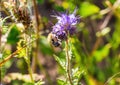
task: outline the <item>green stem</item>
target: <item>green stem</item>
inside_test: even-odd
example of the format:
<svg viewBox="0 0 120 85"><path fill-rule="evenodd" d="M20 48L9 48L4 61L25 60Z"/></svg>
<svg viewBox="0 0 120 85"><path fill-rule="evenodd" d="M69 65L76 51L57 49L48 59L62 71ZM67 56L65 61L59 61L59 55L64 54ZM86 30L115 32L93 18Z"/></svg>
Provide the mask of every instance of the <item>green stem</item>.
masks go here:
<svg viewBox="0 0 120 85"><path fill-rule="evenodd" d="M29 51L31 46L29 44L25 49L26 52L26 56L24 58L26 62L28 67L28 71L32 82L34 83L34 80L32 74L32 70L30 64L30 56ZM28 42L30 41L29 37L31 37L29 35L25 34L24 37L25 41Z"/></svg>
<svg viewBox="0 0 120 85"><path fill-rule="evenodd" d="M2 31L2 27L0 27L0 53L1 51L1 43Z"/></svg>
<svg viewBox="0 0 120 85"><path fill-rule="evenodd" d="M32 82L34 83L34 80L32 74L32 70L30 66L30 60L28 59L29 60L25 59L28 67L28 71Z"/></svg>
<svg viewBox="0 0 120 85"><path fill-rule="evenodd" d="M108 84L112 79L118 75L120 75L120 72L117 73L112 76L106 81L104 85L108 85Z"/></svg>
<svg viewBox="0 0 120 85"><path fill-rule="evenodd" d="M66 59L67 65L66 66L68 78L71 85L73 85L71 74L71 70L70 61L69 51L68 38L66 41Z"/></svg>
<svg viewBox="0 0 120 85"><path fill-rule="evenodd" d="M40 13L39 15L38 10L36 0L32 0L33 2L34 13L36 22L35 26L36 24L35 28L36 26L36 34L37 38L36 42L35 51L34 57L32 59L32 67L34 73L36 70L37 63L35 62L39 62L38 61L37 57L38 58L39 47L38 49L39 39L39 23L40 25L39 19Z"/></svg>

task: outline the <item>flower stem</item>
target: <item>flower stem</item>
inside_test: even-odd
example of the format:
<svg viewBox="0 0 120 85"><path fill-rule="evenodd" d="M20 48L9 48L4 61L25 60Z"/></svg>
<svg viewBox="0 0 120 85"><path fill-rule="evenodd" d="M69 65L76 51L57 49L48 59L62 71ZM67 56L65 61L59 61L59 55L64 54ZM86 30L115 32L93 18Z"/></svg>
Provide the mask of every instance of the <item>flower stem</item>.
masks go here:
<svg viewBox="0 0 120 85"><path fill-rule="evenodd" d="M73 85L72 81L71 72L70 60L69 51L68 38L66 41L66 58L67 66L66 64L67 74L68 78L71 85Z"/></svg>

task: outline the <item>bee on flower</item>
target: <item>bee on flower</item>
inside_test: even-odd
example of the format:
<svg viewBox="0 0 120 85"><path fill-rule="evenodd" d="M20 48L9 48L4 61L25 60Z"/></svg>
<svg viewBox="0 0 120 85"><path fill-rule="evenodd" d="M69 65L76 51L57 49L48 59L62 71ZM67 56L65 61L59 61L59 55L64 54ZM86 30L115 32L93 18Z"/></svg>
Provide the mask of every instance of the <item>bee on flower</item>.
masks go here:
<svg viewBox="0 0 120 85"><path fill-rule="evenodd" d="M80 17L78 16L76 16L76 10L77 12L76 8L72 14L64 13L59 13L59 15L55 15L52 17L56 17L57 21L58 20L56 24L51 28L53 28L50 34L50 36L52 36L50 40L49 40L51 44L55 47L59 47L60 46L62 41L66 40L68 37L68 35L71 36L76 32L76 23L77 25L80 21Z"/></svg>

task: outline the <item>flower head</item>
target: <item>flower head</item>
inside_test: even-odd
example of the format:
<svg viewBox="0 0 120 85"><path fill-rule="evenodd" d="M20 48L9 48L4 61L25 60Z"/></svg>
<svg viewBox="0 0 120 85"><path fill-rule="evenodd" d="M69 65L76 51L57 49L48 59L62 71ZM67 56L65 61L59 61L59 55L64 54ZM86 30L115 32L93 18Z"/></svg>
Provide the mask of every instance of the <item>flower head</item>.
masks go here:
<svg viewBox="0 0 120 85"><path fill-rule="evenodd" d="M67 39L68 34L71 35L73 35L75 33L76 27L75 25L80 21L80 17L78 16L76 16L76 9L72 14L62 13L58 15L60 16L54 16L56 17L58 21L53 27L52 33L56 35L59 39L63 40Z"/></svg>

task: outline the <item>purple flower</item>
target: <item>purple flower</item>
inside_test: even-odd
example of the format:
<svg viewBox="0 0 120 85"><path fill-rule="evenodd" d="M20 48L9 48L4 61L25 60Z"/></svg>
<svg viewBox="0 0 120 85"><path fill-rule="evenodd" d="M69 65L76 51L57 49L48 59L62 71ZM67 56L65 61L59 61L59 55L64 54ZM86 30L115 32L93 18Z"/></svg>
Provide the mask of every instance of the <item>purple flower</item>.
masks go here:
<svg viewBox="0 0 120 85"><path fill-rule="evenodd" d="M62 13L58 15L60 16L55 15L57 16L53 16L56 17L58 21L53 27L52 33L56 35L59 39L63 40L67 39L68 33L70 36L73 35L75 32L76 28L75 24L76 25L78 22L79 24L80 18L79 16L76 16L76 9L72 14Z"/></svg>

